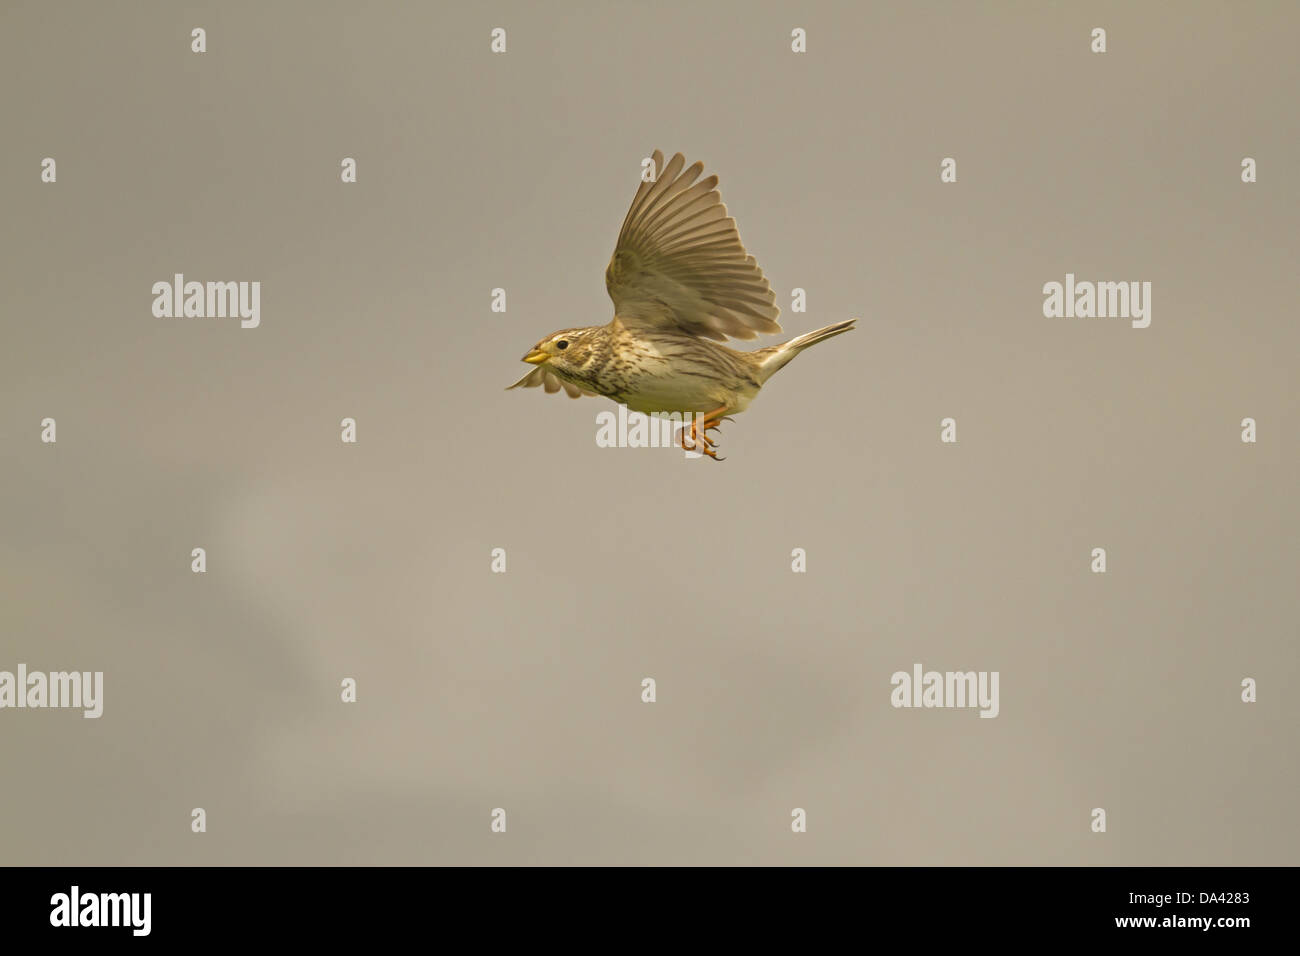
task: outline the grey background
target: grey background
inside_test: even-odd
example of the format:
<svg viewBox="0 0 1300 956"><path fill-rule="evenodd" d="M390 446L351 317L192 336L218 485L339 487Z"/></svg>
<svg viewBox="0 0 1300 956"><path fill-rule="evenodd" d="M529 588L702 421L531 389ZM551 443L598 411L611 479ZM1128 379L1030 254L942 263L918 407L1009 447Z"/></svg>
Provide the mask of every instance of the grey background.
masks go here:
<svg viewBox="0 0 1300 956"><path fill-rule="evenodd" d="M106 712L0 711L0 862L16 864L452 863L1297 864L1296 443L1297 8L1292 4L636 4L6 3L0 9L2 256L0 379L0 668L104 670ZM644 158L656 147L703 160L778 295L788 336L856 315L860 329L800 356L722 436L726 463L688 462L673 452L595 447L595 413L613 404L507 391L525 350L550 330L609 320L602 275ZM890 708L890 674L912 667L1001 671L1001 715ZM152 317L150 285L177 272L197 280L261 280L262 324ZM1043 318L1041 286L1069 272L1082 279L1152 281L1153 322ZM1091 548L1108 549L1110 573L1089 573ZM359 183L338 182L342 157L358 159ZM508 29L508 54L488 52L492 27ZM1109 53L1089 52L1091 27L1108 29ZM359 444L339 442L342 417L358 419ZM508 549L508 574L489 573L491 548ZM958 159L958 183L939 184L942 157ZM1259 420L1259 444L1239 442L1244 416ZM945 416L958 419L958 445L937 440ZM791 548L808 549L808 574L790 573ZM359 703L338 702L345 676L359 680ZM1259 703L1239 702L1244 676L1259 680ZM58 419L57 445L38 441L43 417ZM789 52L792 27L808 30L808 54ZM1239 182L1245 155L1258 159L1260 182ZM208 549L208 573L190 573L191 548ZM1108 833L1090 833L1090 809L1107 808ZM42 157L58 160L58 184L40 183ZM789 313L794 286L808 289L809 312ZM507 834L489 832L492 807L508 810ZM808 833L790 833L791 808L808 810ZM207 809L208 833L190 833L191 808ZM208 53L190 53L192 27L207 29ZM508 313L489 312L495 286L508 289ZM658 680L658 703L640 703L644 676Z"/></svg>

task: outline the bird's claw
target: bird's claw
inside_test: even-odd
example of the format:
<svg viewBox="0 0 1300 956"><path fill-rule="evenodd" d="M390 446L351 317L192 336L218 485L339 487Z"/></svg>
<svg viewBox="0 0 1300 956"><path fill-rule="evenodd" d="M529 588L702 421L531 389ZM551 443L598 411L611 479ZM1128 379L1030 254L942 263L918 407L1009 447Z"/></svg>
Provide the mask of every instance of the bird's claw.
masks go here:
<svg viewBox="0 0 1300 956"><path fill-rule="evenodd" d="M690 428L689 445L684 429L682 437L682 446L684 450L707 456L716 461L721 461L725 460L714 451L718 443L708 436L709 430L717 430L723 421L735 421L730 416L715 420L706 415L703 422L693 421Z"/></svg>

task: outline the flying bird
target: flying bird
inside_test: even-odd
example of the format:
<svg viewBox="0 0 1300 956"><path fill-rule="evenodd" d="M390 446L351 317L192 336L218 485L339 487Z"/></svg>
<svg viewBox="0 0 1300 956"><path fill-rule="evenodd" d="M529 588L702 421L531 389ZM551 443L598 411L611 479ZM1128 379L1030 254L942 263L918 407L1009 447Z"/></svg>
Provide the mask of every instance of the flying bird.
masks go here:
<svg viewBox="0 0 1300 956"><path fill-rule="evenodd" d="M762 270L746 251L717 189L717 175L699 179L704 167L700 161L687 168L680 152L664 166L662 152L653 152L652 181L642 181L626 216L604 278L616 312L608 325L560 330L540 340L521 360L536 367L509 388L542 386L548 394L564 390L569 396L602 395L641 413L680 413L691 420L689 443L683 429L682 446L720 460L708 432L746 409L769 378L806 348L854 328L855 319L840 322L770 347L744 353L719 344L730 339L746 340L781 332L775 296Z"/></svg>

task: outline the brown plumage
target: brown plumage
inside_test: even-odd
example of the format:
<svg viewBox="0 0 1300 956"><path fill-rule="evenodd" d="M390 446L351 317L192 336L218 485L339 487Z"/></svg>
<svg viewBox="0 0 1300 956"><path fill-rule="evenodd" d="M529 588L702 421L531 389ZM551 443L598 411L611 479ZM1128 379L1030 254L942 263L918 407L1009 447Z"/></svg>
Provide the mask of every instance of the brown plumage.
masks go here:
<svg viewBox="0 0 1300 956"><path fill-rule="evenodd" d="M855 319L837 323L771 347L743 353L716 343L781 332L774 293L754 258L748 255L719 195L716 175L697 181L704 168L701 162L684 169L684 157L678 152L664 168L659 150L652 157L655 181L641 183L628 212L606 272L606 285L616 311L609 325L560 330L539 341L522 360L538 366L509 388L541 386L548 392L563 390L572 397L588 394L604 395L638 412L676 412L703 415L704 437L723 417L744 411L766 381L803 349L853 328Z"/></svg>

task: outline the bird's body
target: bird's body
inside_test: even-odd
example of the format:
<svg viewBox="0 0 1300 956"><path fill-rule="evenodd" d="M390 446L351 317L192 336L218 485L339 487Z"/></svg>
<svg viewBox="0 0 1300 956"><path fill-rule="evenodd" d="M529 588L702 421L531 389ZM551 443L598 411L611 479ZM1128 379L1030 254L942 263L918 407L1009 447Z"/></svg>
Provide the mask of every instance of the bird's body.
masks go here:
<svg viewBox="0 0 1300 956"><path fill-rule="evenodd" d="M768 378L806 346L853 327L850 320L777 346L744 353L673 329L630 330L616 317L609 325L565 330L555 333L551 341L568 341L563 362L548 364L549 370L563 382L586 392L607 397L633 411L647 413L705 413L724 408L724 414L743 413Z"/></svg>
<svg viewBox="0 0 1300 956"><path fill-rule="evenodd" d="M838 323L769 348L744 353L717 343L728 338L752 339L759 333L780 332L773 292L752 256L747 255L716 189L716 175L694 183L703 168L698 162L683 172L684 158L677 153L655 180L643 181L626 218L605 276L617 312L609 325L560 330L538 343L522 360L538 366L510 388L542 385L548 393L563 390L572 397L588 394L604 395L636 412L702 416L704 452L715 459L708 433L726 416L744 411L770 377L806 347L853 328L854 320ZM662 154L656 151L652 159L654 171L662 166ZM692 426L692 448L698 431Z"/></svg>

